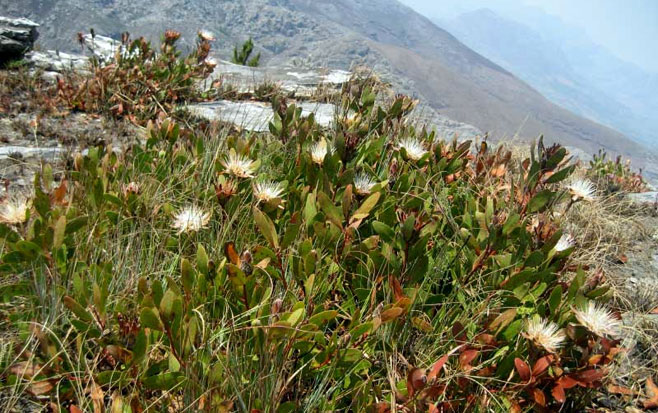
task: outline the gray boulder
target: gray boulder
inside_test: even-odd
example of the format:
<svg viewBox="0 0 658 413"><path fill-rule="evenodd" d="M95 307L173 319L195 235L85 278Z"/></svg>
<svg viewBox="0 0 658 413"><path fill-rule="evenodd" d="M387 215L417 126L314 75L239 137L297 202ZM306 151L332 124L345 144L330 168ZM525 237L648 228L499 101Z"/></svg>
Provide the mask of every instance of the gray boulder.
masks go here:
<svg viewBox="0 0 658 413"><path fill-rule="evenodd" d="M32 21L22 18L10 18L0 16L0 62L6 62L11 60L20 59L28 51L32 48L38 36L37 28L39 25Z"/></svg>

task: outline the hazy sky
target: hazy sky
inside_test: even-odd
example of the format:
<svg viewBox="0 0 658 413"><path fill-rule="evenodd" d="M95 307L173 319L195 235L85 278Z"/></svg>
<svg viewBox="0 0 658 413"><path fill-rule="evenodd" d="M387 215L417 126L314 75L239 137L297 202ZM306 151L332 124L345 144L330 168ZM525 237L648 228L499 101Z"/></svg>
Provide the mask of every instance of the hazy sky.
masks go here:
<svg viewBox="0 0 658 413"><path fill-rule="evenodd" d="M634 63L647 70L658 73L658 0L400 0L404 3L427 15L442 18L450 18L459 13L487 7L506 17L518 20L522 20L522 13L518 13L519 6L536 6L551 14L558 16L564 21L585 31L593 41L602 45L621 58Z"/></svg>

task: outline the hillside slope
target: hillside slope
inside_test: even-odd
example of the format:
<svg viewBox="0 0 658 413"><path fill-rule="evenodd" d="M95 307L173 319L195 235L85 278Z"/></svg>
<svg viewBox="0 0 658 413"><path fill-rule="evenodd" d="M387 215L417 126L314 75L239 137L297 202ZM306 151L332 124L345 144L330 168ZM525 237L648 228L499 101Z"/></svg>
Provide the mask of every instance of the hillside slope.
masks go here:
<svg viewBox="0 0 658 413"><path fill-rule="evenodd" d="M610 151L640 158L644 150L621 133L575 115L551 103L535 90L505 70L465 46L454 37L411 9L394 0L155 0L147 3L124 0L27 0L18 4L13 0L0 0L0 6L11 14L23 14L41 23L41 43L46 47L75 48L75 33L94 27L98 33L116 36L125 30L155 39L166 27L181 30L187 43L191 42L197 29L201 27L217 32L219 38L217 47L222 55L228 55L233 45L251 36L262 49L263 61L276 64L287 63L322 65L348 69L355 62L370 65L401 90L419 97L440 113L455 120L468 123L490 133L495 138L518 136L528 139L543 133L550 141L559 141L591 152L603 147Z"/></svg>
<svg viewBox="0 0 658 413"><path fill-rule="evenodd" d="M658 84L658 76L645 73L638 66L622 61L600 46L595 44L583 33L568 26L560 20L551 16L539 14L526 23L506 18L489 9L481 9L465 13L452 20L437 20L438 24L446 28L468 46L509 70L535 87L552 101L580 115L617 129L637 141L652 145L658 145L658 119L654 116L658 108L658 96L653 92Z"/></svg>

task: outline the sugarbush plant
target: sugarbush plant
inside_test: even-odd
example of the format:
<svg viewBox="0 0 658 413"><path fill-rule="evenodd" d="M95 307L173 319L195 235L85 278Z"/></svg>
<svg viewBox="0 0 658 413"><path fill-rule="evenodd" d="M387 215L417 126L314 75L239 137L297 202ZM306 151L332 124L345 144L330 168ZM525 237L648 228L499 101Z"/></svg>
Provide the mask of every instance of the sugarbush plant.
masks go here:
<svg viewBox="0 0 658 413"><path fill-rule="evenodd" d="M14 333L14 358L0 358L1 384L13 389L14 399L31 395L56 410L133 412L148 411L369 411L378 412L503 411L582 409L606 378L606 368L618 351L618 319L603 306L606 287L585 283L585 272L569 259L573 248L552 212L557 206L588 201L563 187L574 169L563 146L545 146L540 138L528 159L518 163L503 149L491 150L490 144L439 140L435 133L409 125L406 117L416 102L402 94L380 106L370 85L345 88L334 127L324 130L291 101L274 98L275 115L268 135L241 135L227 128L210 137L181 120L154 117L147 125L147 140L122 153L101 146L75 156L65 179L55 184L50 167L35 177L35 191L20 220L0 224L2 318Z"/></svg>
<svg viewBox="0 0 658 413"><path fill-rule="evenodd" d="M180 37L180 32L168 29L163 36L159 51L143 38L131 40L129 33L123 33L121 45L116 51L114 57L105 64L96 59L92 60L91 75L80 77L76 75L60 76L57 81L57 96L62 103L71 109L94 113L100 113L119 118L127 118L134 123L144 124L150 119L169 116L180 103L203 99L211 95L213 91L202 91L199 87L199 81L208 77L212 72L217 63L210 56L212 38L203 32L199 32L195 49L188 56L182 57L176 45Z"/></svg>

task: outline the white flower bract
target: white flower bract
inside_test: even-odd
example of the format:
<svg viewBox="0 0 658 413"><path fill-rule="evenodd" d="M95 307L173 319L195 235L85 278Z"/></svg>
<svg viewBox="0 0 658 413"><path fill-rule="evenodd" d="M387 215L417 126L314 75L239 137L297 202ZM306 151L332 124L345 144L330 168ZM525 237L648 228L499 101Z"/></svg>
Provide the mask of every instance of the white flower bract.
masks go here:
<svg viewBox="0 0 658 413"><path fill-rule="evenodd" d="M372 189L376 184L376 183L371 177L364 173L360 173L354 177L354 187L357 194L362 195L366 195L371 193Z"/></svg>
<svg viewBox="0 0 658 413"><path fill-rule="evenodd" d="M199 38L206 41L214 41L215 39L215 35L211 32L207 30L200 30L198 33Z"/></svg>
<svg viewBox="0 0 658 413"><path fill-rule="evenodd" d="M254 184L253 189L254 195L258 202L264 202L266 203L280 198L284 191L284 189L281 184L276 182L270 181L257 182L259 183Z"/></svg>
<svg viewBox="0 0 658 413"><path fill-rule="evenodd" d="M26 214L30 207L30 201L26 198L20 198L6 199L0 206L0 222L13 225L24 223L26 220Z"/></svg>
<svg viewBox="0 0 658 413"><path fill-rule="evenodd" d="M226 160L222 161L222 163L228 173L237 177L242 178L252 178L254 173L256 169L255 163L247 157L231 152Z"/></svg>
<svg viewBox="0 0 658 413"><path fill-rule="evenodd" d="M574 241L575 243L574 237L569 234L563 234L558 241L554 248L557 252L561 252L566 250L574 246Z"/></svg>
<svg viewBox="0 0 658 413"><path fill-rule="evenodd" d="M621 325L620 321L615 318L612 312L603 306L590 301L587 307L573 310L576 318L580 324L596 335L601 337L610 336L616 336L619 334Z"/></svg>
<svg viewBox="0 0 658 413"><path fill-rule="evenodd" d="M207 225L210 219L210 214L195 206L189 206L182 209L175 217L174 223L172 224L173 228L178 230L178 234L185 233L197 232Z"/></svg>
<svg viewBox="0 0 658 413"><path fill-rule="evenodd" d="M595 188L594 184L590 181L586 179L577 179L570 182L566 187L569 191L572 197L573 201L583 200L587 201L591 201L595 199Z"/></svg>
<svg viewBox="0 0 658 413"><path fill-rule="evenodd" d="M412 160L416 161L423 157L428 151L427 151L423 142L417 139L413 138L405 138L400 141L398 145L399 149L404 149L408 157Z"/></svg>
<svg viewBox="0 0 658 413"><path fill-rule="evenodd" d="M312 161L318 165L322 165L327 154L332 152L328 146L326 141L323 139L316 143L311 146L310 151Z"/></svg>
<svg viewBox="0 0 658 413"><path fill-rule="evenodd" d="M526 322L525 330L523 334L526 338L547 351L553 354L560 347L565 339L565 334L560 330L558 325L550 321L539 319L533 319Z"/></svg>

